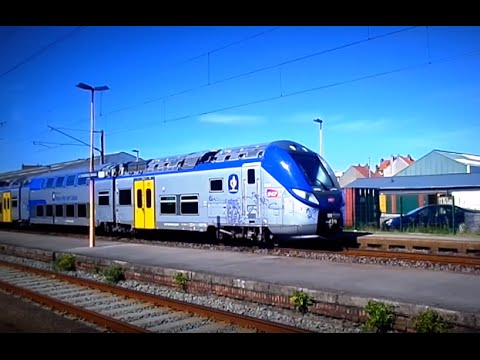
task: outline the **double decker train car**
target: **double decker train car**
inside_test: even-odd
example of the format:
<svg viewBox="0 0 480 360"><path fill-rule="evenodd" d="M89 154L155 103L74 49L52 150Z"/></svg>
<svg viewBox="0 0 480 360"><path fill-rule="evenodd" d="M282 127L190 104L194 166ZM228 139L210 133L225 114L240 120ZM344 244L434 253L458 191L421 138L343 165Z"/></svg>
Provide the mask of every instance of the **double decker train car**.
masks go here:
<svg viewBox="0 0 480 360"><path fill-rule="evenodd" d="M208 232L219 239L230 238L244 238L268 242L274 239L328 238L337 235L343 228L343 193L330 166L319 154L293 141L281 140L269 143L238 147L123 163L111 163L103 166L92 179L95 191L95 226L108 233L119 232L166 230ZM89 173L56 172L26 178L0 189L3 198L1 221L6 222L21 222L27 224L43 224L73 226L89 226Z"/></svg>

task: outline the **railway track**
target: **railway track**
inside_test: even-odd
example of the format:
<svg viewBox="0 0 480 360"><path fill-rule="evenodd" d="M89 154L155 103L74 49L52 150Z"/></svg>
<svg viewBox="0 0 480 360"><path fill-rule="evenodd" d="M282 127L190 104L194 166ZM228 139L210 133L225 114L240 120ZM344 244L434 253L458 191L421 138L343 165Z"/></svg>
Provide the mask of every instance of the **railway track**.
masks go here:
<svg viewBox="0 0 480 360"><path fill-rule="evenodd" d="M170 332L193 333L222 332L236 333L243 332L302 333L308 333L312 331L218 310L122 288L102 283L17 264L0 261L0 288L47 306L73 315L105 328L112 332L140 333L151 332Z"/></svg>
<svg viewBox="0 0 480 360"><path fill-rule="evenodd" d="M385 235L377 237L365 237L358 240L357 248L349 245L342 248L332 249L323 248L317 243L308 245L302 244L295 247L276 247L272 249L266 248L261 249L257 246L212 244L198 243L186 241L149 240L124 238L120 239L107 236L96 236L99 240L124 242L171 246L189 246L188 244L198 247L206 246L209 250L221 249L226 250L230 248L246 252L255 252L259 250L265 251L272 255L292 256L314 258L311 254L320 256L333 254L354 257L364 257L389 259L398 259L408 261L421 261L438 264L470 266L476 267L480 266L480 241L472 242L462 240L452 241L435 239L431 240L423 238L404 238L396 236L391 237ZM87 235L66 233L49 232L43 235L79 237L83 238ZM37 232L27 231L28 233L37 234Z"/></svg>
<svg viewBox="0 0 480 360"><path fill-rule="evenodd" d="M373 249L369 250L365 249L346 249L336 252L329 252L328 254L334 253L352 257L365 257L372 258L395 259L409 261L420 261L448 265L456 265L480 267L480 257L466 256L423 253L407 252L391 250L381 250ZM294 248L283 248L281 249L277 249L277 252L284 256L293 256L298 255L299 251L307 252L315 254L326 254L325 250L301 250Z"/></svg>

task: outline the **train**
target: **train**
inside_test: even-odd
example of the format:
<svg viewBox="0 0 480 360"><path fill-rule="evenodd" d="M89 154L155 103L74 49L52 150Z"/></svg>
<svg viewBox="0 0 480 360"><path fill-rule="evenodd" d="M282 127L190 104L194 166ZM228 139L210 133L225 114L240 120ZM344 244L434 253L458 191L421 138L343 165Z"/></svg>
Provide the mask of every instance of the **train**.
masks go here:
<svg viewBox="0 0 480 360"><path fill-rule="evenodd" d="M278 140L266 143L202 151L181 155L117 163L106 163L93 173L82 171L57 171L28 176L13 180L0 187L1 206L0 222L32 226L43 225L88 227L90 190L94 190L94 223L96 231L108 233L125 233L166 230L204 233L220 240L241 238L262 242L289 239L328 239L336 237L343 229L343 210L345 203L342 190L329 164L319 154L296 142L288 140Z"/></svg>

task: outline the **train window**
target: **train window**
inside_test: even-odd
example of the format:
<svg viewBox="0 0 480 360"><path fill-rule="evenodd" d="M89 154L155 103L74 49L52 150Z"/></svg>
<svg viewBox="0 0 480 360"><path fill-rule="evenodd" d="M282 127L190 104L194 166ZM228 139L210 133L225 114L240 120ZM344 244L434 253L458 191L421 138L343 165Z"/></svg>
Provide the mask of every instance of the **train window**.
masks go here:
<svg viewBox="0 0 480 360"><path fill-rule="evenodd" d="M85 218L87 217L87 204L78 204L77 207L77 215L80 219L80 217Z"/></svg>
<svg viewBox="0 0 480 360"><path fill-rule="evenodd" d="M72 175L67 177L66 184L64 185L69 186L73 186L75 182L75 177L77 176L73 175Z"/></svg>
<svg viewBox="0 0 480 360"><path fill-rule="evenodd" d="M142 197L142 191L141 189L137 189L137 200L136 198L137 204L137 208L143 208Z"/></svg>
<svg viewBox="0 0 480 360"><path fill-rule="evenodd" d="M12 208L16 208L18 206L18 202L16 197L13 197L12 200Z"/></svg>
<svg viewBox="0 0 480 360"><path fill-rule="evenodd" d="M109 191L100 191L98 194L98 204L101 205L109 205Z"/></svg>
<svg viewBox="0 0 480 360"><path fill-rule="evenodd" d="M63 205L55 205L55 216L58 217L63 217Z"/></svg>
<svg viewBox="0 0 480 360"><path fill-rule="evenodd" d="M198 215L198 195L182 195L180 198L180 213L183 215Z"/></svg>
<svg viewBox="0 0 480 360"><path fill-rule="evenodd" d="M36 208L36 216L39 217L43 217L44 215L44 206L42 205L37 205Z"/></svg>
<svg viewBox="0 0 480 360"><path fill-rule="evenodd" d="M59 177L56 179L55 186L56 187L62 187L63 185L63 184L65 177Z"/></svg>
<svg viewBox="0 0 480 360"><path fill-rule="evenodd" d="M152 206L152 193L151 189L146 189L146 206L147 208L151 208Z"/></svg>
<svg viewBox="0 0 480 360"><path fill-rule="evenodd" d="M210 179L210 192L223 192L223 179Z"/></svg>
<svg viewBox="0 0 480 360"><path fill-rule="evenodd" d="M45 188L52 188L54 183L55 178L54 180L54 178L49 178L47 181Z"/></svg>
<svg viewBox="0 0 480 360"><path fill-rule="evenodd" d="M160 199L160 213L163 214L176 214L176 197L174 196L161 196Z"/></svg>
<svg viewBox="0 0 480 360"><path fill-rule="evenodd" d="M46 205L46 216L49 217L53 217L53 205Z"/></svg>
<svg viewBox="0 0 480 360"><path fill-rule="evenodd" d="M73 204L70 204L66 205L66 217L74 217L74 206Z"/></svg>
<svg viewBox="0 0 480 360"><path fill-rule="evenodd" d="M77 186L84 185L87 183L87 177L80 177L82 178L78 178L77 182Z"/></svg>
<svg viewBox="0 0 480 360"><path fill-rule="evenodd" d="M255 170L253 169L248 169L247 174L248 180L248 184L254 184L255 182Z"/></svg>
<svg viewBox="0 0 480 360"><path fill-rule="evenodd" d="M131 205L131 189L121 189L123 190L119 190L119 205Z"/></svg>
<svg viewBox="0 0 480 360"><path fill-rule="evenodd" d="M34 178L36 179L32 179L30 183L30 190L38 190L43 189L45 181L45 179L43 178Z"/></svg>

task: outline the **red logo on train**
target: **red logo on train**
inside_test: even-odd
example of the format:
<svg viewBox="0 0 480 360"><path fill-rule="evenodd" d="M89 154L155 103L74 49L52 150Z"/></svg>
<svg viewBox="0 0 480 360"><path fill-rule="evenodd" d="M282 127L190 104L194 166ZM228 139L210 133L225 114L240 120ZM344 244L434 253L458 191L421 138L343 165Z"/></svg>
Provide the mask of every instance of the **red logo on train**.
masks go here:
<svg viewBox="0 0 480 360"><path fill-rule="evenodd" d="M279 191L274 189L267 189L267 197L278 197L279 195Z"/></svg>

